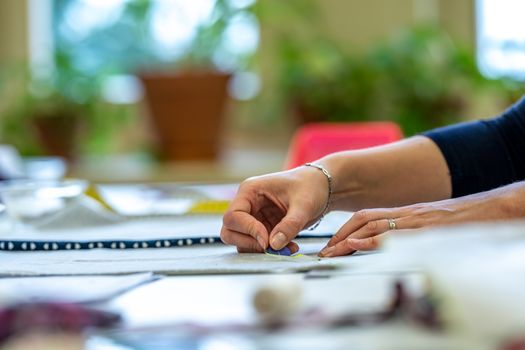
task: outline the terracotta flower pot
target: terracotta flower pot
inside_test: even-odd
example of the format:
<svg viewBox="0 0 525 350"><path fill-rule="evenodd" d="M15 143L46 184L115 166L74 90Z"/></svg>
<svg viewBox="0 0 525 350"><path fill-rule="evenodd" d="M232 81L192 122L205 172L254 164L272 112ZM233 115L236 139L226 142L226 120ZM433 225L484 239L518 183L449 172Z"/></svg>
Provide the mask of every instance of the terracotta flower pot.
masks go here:
<svg viewBox="0 0 525 350"><path fill-rule="evenodd" d="M44 151L48 155L54 155L62 157L73 162L77 155L81 126L81 122L78 116L62 113L64 114L48 115L38 116L32 120L32 124L35 130L37 138Z"/></svg>
<svg viewBox="0 0 525 350"><path fill-rule="evenodd" d="M214 160L219 153L224 115L227 99L227 85L230 75L216 72L197 73L192 72L179 74L169 73L144 74L140 75L145 91L145 99L152 125L157 138L159 153L164 160Z"/></svg>

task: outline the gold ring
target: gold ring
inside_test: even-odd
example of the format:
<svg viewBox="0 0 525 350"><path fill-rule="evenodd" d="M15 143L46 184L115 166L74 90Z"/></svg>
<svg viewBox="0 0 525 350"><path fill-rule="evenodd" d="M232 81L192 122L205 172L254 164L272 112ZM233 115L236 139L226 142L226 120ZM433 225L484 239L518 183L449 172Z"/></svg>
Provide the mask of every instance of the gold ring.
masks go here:
<svg viewBox="0 0 525 350"><path fill-rule="evenodd" d="M389 218L391 219L388 219L388 224L389 230L395 230L397 227L395 220L393 218Z"/></svg>

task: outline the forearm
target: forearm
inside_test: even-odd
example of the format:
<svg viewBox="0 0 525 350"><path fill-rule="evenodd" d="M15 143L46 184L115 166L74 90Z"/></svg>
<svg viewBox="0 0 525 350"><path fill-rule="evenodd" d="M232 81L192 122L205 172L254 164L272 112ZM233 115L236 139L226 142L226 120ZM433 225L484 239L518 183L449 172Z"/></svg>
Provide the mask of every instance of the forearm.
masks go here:
<svg viewBox="0 0 525 350"><path fill-rule="evenodd" d="M341 152L330 155L319 160L332 174L334 181L333 185L332 210L354 210L373 207L389 207L398 206L421 202L427 202L450 198L452 190L450 176L447 164L438 147L427 137L418 136L387 145L362 150Z"/></svg>
<svg viewBox="0 0 525 350"><path fill-rule="evenodd" d="M325 248L321 250L320 257L330 257L350 254L357 250L364 250L377 249L385 232L392 230L390 223L394 221L394 227L398 229L419 229L425 227L453 225L487 221L507 221L513 219L525 219L525 180L492 190L461 197L394 208L369 209L359 212L343 225L330 240Z"/></svg>
<svg viewBox="0 0 525 350"><path fill-rule="evenodd" d="M456 222L471 221L490 221L510 219L525 218L525 181L521 181L495 189L488 191L470 195L455 199L449 201L462 210L456 210L458 214L454 217Z"/></svg>

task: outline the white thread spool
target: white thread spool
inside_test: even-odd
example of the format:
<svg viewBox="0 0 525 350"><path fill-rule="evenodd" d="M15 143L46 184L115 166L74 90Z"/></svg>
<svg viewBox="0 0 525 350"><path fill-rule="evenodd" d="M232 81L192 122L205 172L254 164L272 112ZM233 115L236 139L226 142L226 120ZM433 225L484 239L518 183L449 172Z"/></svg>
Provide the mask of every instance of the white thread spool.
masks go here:
<svg viewBox="0 0 525 350"><path fill-rule="evenodd" d="M273 321L285 318L297 312L301 306L302 294L301 284L296 281L289 281L285 282L280 280L275 283L267 284L263 285L256 290L253 297L253 306L262 319L268 321Z"/></svg>

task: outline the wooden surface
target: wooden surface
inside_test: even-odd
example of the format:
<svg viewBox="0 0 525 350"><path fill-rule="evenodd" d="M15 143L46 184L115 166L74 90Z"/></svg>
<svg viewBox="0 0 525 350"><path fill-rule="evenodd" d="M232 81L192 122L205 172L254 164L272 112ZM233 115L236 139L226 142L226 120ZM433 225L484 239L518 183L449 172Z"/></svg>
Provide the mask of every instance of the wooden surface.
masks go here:
<svg viewBox="0 0 525 350"><path fill-rule="evenodd" d="M226 151L215 161L158 162L150 156L138 155L115 155L86 157L71 165L68 173L68 177L83 178L95 182L209 182L239 182L248 177L282 170L286 154L283 150L234 149Z"/></svg>

